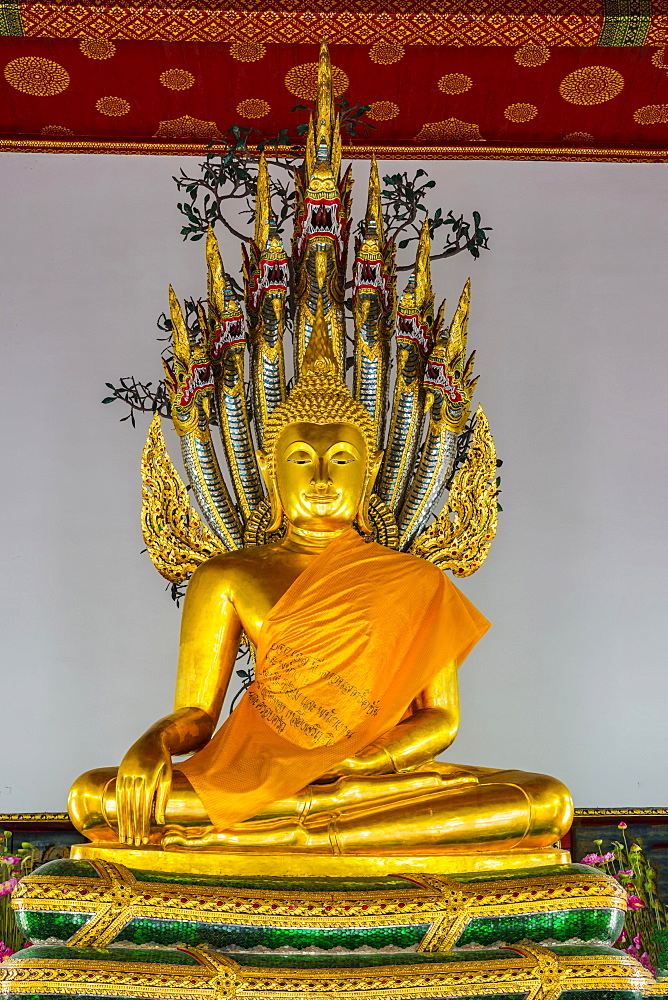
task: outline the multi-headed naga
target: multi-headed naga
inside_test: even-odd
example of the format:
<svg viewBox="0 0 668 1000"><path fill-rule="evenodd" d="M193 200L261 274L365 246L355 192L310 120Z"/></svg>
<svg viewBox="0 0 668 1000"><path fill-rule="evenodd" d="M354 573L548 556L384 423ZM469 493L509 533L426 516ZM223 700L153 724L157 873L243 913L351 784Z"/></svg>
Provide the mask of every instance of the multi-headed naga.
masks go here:
<svg viewBox="0 0 668 1000"><path fill-rule="evenodd" d="M294 380L298 379L312 334L319 329L342 381L352 366L352 396L368 410L383 460L367 512L375 541L412 553L462 577L475 571L483 563L496 530L496 456L487 421L479 406L466 458L453 480L452 473L469 416L474 385L473 356L467 357L470 282L466 283L449 327L444 324L445 302L435 311L431 274L429 221L423 221L413 273L397 302L394 243L385 234L379 177L375 158L371 162L366 213L356 245L352 274L353 336L347 333L344 307L350 227L352 177L350 167L341 175L342 148L327 47L320 52L316 109L308 131L304 163L295 170L296 197L291 259L279 237L272 213L268 170L264 154L259 160L254 239L243 248L244 304L238 300L223 264L213 229L206 240L207 302L199 308L199 336L189 334L176 294L170 289L174 360L165 366L173 420L181 442L184 463L202 518L189 505L186 489L168 457L157 414L152 423L143 458L143 531L148 550L162 576L180 583L211 555L280 537L281 525L274 525L255 451L263 447L266 426L275 408L288 398L284 342L286 330L292 334ZM211 436L217 425L226 461L220 462ZM347 344L354 340L353 358L347 362ZM437 515L451 479L447 505Z"/></svg>

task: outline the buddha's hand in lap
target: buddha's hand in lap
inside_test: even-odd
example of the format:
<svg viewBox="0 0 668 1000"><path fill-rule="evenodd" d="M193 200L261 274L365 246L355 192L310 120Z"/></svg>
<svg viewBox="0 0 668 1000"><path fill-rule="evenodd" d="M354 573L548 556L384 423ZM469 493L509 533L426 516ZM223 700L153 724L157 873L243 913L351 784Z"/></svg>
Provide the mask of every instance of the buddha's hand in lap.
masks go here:
<svg viewBox="0 0 668 1000"><path fill-rule="evenodd" d="M152 818L159 826L165 824L165 811L172 784L172 768L171 755L165 746L163 736L158 732L149 732L136 741L126 754L119 768L116 783L116 795L119 842L139 846L148 843Z"/></svg>
<svg viewBox="0 0 668 1000"><path fill-rule="evenodd" d="M391 756L384 748L371 745L359 754L344 760L318 779L318 783L329 783L341 777L360 777L392 773L396 770Z"/></svg>

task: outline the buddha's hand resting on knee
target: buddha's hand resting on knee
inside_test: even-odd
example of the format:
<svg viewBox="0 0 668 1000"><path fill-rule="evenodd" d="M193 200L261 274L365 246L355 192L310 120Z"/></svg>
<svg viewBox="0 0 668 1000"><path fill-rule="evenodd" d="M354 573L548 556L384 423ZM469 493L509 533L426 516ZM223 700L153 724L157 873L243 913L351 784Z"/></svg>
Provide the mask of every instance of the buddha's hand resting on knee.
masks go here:
<svg viewBox="0 0 668 1000"><path fill-rule="evenodd" d="M160 826L165 824L165 809L171 788L172 776L171 754L165 745L163 734L155 731L149 731L133 744L126 754L119 768L116 783L116 793L119 842L137 846L148 843L152 818Z"/></svg>

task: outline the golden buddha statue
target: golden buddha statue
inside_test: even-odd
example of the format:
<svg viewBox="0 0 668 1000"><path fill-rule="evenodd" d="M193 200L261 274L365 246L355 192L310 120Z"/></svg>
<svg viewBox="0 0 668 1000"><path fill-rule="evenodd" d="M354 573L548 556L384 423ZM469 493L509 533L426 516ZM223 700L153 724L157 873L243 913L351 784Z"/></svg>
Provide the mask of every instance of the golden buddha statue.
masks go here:
<svg viewBox="0 0 668 1000"><path fill-rule="evenodd" d="M254 241L244 259L248 332L211 231L207 241L209 315L200 310L201 343L194 345L172 292L174 359L165 372L185 462L205 523L190 509L184 487L166 455L158 418L154 418L144 456L144 534L150 554L163 575L176 582L192 573L184 606L174 712L137 739L118 767L89 771L76 781L69 798L72 821L93 845L75 849L75 856L121 858L124 851L153 851L144 867L160 867L168 856L175 870L197 870L197 857L209 851L226 857L301 856L304 871L313 871L316 857L398 859L404 871L410 858L430 856L449 871L494 857L498 867L565 860L553 847L570 825L573 805L562 783L544 775L450 764L436 759L453 743L459 724L457 668L489 625L443 572L467 575L483 562L496 526L495 455L486 419L479 407L472 446L451 487L448 506L429 527L425 527L454 467L457 441L468 419L474 379L465 355L470 291L467 283L448 331L443 328L443 308L434 316L428 224L422 230L414 272L398 305L395 300L393 249L384 236L377 169L372 162L367 216L354 264L355 371L354 396L345 384L344 282L351 185L348 173L340 180L341 149L326 46L320 57L317 109L297 186L293 263L296 310L293 320L296 380L289 394L285 387L283 345L289 298L287 257L272 223L266 162L260 164ZM256 676L226 721L215 732L241 643L254 650ZM237 498L234 504L212 447L210 414L214 406ZM397 334L396 382L387 437L384 416L395 314ZM244 353L250 350L256 452L244 388ZM193 755L173 765L172 756Z"/></svg>

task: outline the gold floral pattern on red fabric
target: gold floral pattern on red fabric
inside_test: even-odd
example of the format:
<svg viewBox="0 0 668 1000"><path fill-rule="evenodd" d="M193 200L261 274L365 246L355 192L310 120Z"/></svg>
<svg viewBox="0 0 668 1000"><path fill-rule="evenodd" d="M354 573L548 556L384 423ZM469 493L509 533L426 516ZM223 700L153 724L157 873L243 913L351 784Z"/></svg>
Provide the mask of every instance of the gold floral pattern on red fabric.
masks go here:
<svg viewBox="0 0 668 1000"><path fill-rule="evenodd" d="M212 140L223 136L215 122L201 120L188 115L184 115L176 119L161 121L158 129L153 138L177 139Z"/></svg>
<svg viewBox="0 0 668 1000"><path fill-rule="evenodd" d="M655 104L645 106L640 108L635 111L633 117L636 122L641 125L663 124L668 122L668 104Z"/></svg>
<svg viewBox="0 0 668 1000"><path fill-rule="evenodd" d="M185 90L191 88L195 82L195 78L193 74L186 70L178 68L171 68L162 72L159 78L162 85L168 89L177 90Z"/></svg>
<svg viewBox="0 0 668 1000"><path fill-rule="evenodd" d="M383 42L376 42L371 47L369 51L369 58L375 63L383 65L387 65L392 64L401 60L405 53L405 47L401 44L394 44Z"/></svg>
<svg viewBox="0 0 668 1000"><path fill-rule="evenodd" d="M624 77L616 70L606 65L593 65L579 68L568 74L562 81L558 90L563 98L570 103L578 105L592 105L602 103L618 96L624 88Z"/></svg>
<svg viewBox="0 0 668 1000"><path fill-rule="evenodd" d="M271 110L271 106L267 101L260 99L250 98L241 101L236 107L236 112L242 117L250 119L258 119L266 116Z"/></svg>
<svg viewBox="0 0 668 1000"><path fill-rule="evenodd" d="M64 126L56 125L46 125L41 128L41 135L46 136L69 136L74 135L74 131Z"/></svg>
<svg viewBox="0 0 668 1000"><path fill-rule="evenodd" d="M563 141L574 143L594 142L594 137L592 133L580 131L577 131L566 134L563 138Z"/></svg>
<svg viewBox="0 0 668 1000"><path fill-rule="evenodd" d="M424 124L419 132L415 137L415 141L453 141L480 142L485 141L481 135L477 124L466 122L453 117L442 121Z"/></svg>
<svg viewBox="0 0 668 1000"><path fill-rule="evenodd" d="M266 46L260 42L255 42L242 41L238 42L233 42L230 46L230 56L236 60L244 62L253 62L261 60L266 55Z"/></svg>
<svg viewBox="0 0 668 1000"><path fill-rule="evenodd" d="M378 121L388 121L396 117L400 112L400 108L395 102L389 101L377 101L372 103L368 112L367 116L372 119Z"/></svg>
<svg viewBox="0 0 668 1000"><path fill-rule="evenodd" d="M119 117L129 113L131 107L128 101L122 98L115 96L106 96L96 100L95 107L98 112L109 117Z"/></svg>
<svg viewBox="0 0 668 1000"><path fill-rule="evenodd" d="M15 89L29 95L43 97L54 96L63 92L69 86L70 76L66 69L58 63L46 58L30 56L15 58L7 63L4 69L4 75L7 83Z"/></svg>
<svg viewBox="0 0 668 1000"><path fill-rule="evenodd" d="M515 103L506 107L504 111L504 117L510 121L516 123L521 123L530 121L538 115L538 107L529 103Z"/></svg>
<svg viewBox="0 0 668 1000"><path fill-rule="evenodd" d="M531 68L540 66L547 62L550 57L550 48L546 46L530 44L526 44L518 48L514 54L514 59L518 65Z"/></svg>
<svg viewBox="0 0 668 1000"><path fill-rule="evenodd" d="M289 92L300 98L308 100L315 100L317 95L317 78L318 62L295 65L287 73L285 77L285 85ZM334 96L338 97L346 91L349 85L349 78L343 70L336 66L331 65Z"/></svg>
<svg viewBox="0 0 668 1000"><path fill-rule="evenodd" d="M82 38L79 43L79 48L82 54L88 58L98 60L105 60L113 57L116 52L116 46L113 42L106 39L96 38Z"/></svg>
<svg viewBox="0 0 668 1000"><path fill-rule="evenodd" d="M668 69L668 63L665 62L665 47L657 49L652 55L651 60L653 66L660 69Z"/></svg>
<svg viewBox="0 0 668 1000"><path fill-rule="evenodd" d="M438 88L444 93L450 95L454 95L463 93L471 89L473 82L471 77L462 73L451 73L443 76L438 80Z"/></svg>

